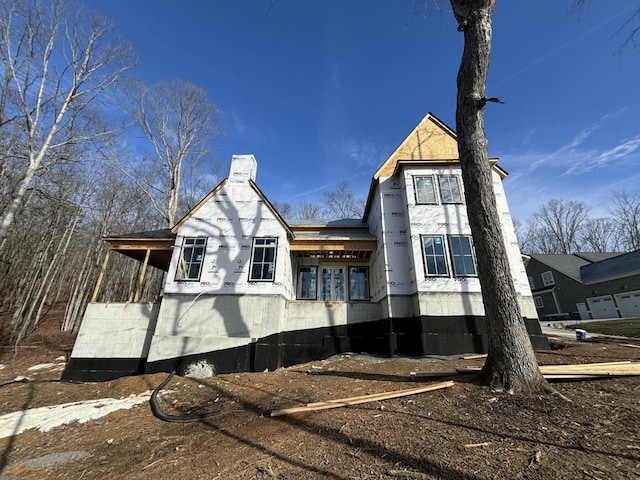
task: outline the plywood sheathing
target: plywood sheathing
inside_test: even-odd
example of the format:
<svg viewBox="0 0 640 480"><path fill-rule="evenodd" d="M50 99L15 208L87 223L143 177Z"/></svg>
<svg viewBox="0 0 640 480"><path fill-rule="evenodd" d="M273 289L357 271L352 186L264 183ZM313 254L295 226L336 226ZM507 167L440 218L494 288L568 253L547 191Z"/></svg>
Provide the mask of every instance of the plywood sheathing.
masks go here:
<svg viewBox="0 0 640 480"><path fill-rule="evenodd" d="M387 177L392 175L399 160L411 160L415 161L434 160L458 160L457 138L455 132L429 112L382 165L374 175L374 178Z"/></svg>

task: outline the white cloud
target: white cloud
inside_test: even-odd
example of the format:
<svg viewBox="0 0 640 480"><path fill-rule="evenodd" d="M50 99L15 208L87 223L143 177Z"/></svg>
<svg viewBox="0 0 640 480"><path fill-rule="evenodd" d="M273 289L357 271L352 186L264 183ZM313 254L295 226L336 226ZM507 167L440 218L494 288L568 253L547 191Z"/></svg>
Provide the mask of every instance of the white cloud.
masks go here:
<svg viewBox="0 0 640 480"><path fill-rule="evenodd" d="M611 163L629 160L637 158L631 154L640 149L640 135L623 142L616 146L602 152L589 152L582 161L578 162L568 169L563 175L586 173L600 167L604 167Z"/></svg>
<svg viewBox="0 0 640 480"><path fill-rule="evenodd" d="M502 163L510 174L505 181L505 188L513 218L524 221L541 205L553 198L582 201L592 208L594 215L606 215L606 208L613 190L638 191L640 172L632 171L626 166L637 164L640 150L640 135L625 140L614 146L602 145L586 147L585 142L599 125L595 124L579 132L565 145L553 151L529 151L525 153L505 156Z"/></svg>

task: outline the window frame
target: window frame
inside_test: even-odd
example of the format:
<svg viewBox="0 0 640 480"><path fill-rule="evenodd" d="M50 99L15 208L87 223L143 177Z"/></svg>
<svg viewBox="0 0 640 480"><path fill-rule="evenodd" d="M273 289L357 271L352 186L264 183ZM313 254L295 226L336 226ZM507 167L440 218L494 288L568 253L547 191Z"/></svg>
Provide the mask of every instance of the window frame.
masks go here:
<svg viewBox="0 0 640 480"><path fill-rule="evenodd" d="M185 237L183 239L178 260L176 271L174 278L175 281L194 282L199 282L201 277L205 257L208 238L204 236ZM192 249L190 259L186 262L184 257L186 249ZM199 249L201 249L201 258L198 260L193 260L194 253ZM197 276L190 275L193 265L198 265Z"/></svg>
<svg viewBox="0 0 640 480"><path fill-rule="evenodd" d="M414 194L416 205L438 205L438 193L436 189L436 185L435 176L431 174L432 175L413 175ZM419 201L419 183L423 179L428 179L431 181L432 201ZM424 187L424 183L420 184Z"/></svg>
<svg viewBox="0 0 640 480"><path fill-rule="evenodd" d="M455 174L442 174L438 176L438 186L440 194L440 200L442 204L464 204L464 198L461 184L460 176ZM457 200L452 197L454 197L453 192L451 188L451 179L455 180L455 184L457 187ZM444 194L446 190L449 193L452 199L453 200L445 200ZM442 188L446 184L448 188Z"/></svg>
<svg viewBox="0 0 640 480"><path fill-rule="evenodd" d="M537 310L538 309L543 309L544 307L544 302L541 296L535 296L534 299L534 304Z"/></svg>
<svg viewBox="0 0 640 480"><path fill-rule="evenodd" d="M425 273L425 277L450 277L447 259L447 255L444 235L420 235L422 256ZM441 273L437 271L434 273L429 272L429 263L427 256L425 241L428 239L433 239L436 245L435 239L440 239L440 243L442 247L442 253L430 255L432 258L441 257L444 265L445 272ZM435 262L436 270L438 270L437 265L438 265L437 260Z"/></svg>
<svg viewBox="0 0 640 480"><path fill-rule="evenodd" d="M370 301L369 286L369 267L360 265L353 265L351 266L347 266L347 270L348 278L347 276L348 290L348 301ZM352 270L364 270L364 272L356 272L359 273L364 273L364 281L362 298L355 298L352 294L353 290L352 277Z"/></svg>
<svg viewBox="0 0 640 480"><path fill-rule="evenodd" d="M278 239L277 237L253 237L251 258L249 267L248 280L251 282L275 282L276 272L277 249ZM261 265L260 273L260 277L254 277L254 270L257 265ZM270 250L273 250L273 255L271 260L265 260L265 253ZM267 268L267 272L271 271L271 278L264 278L265 268ZM260 260L256 260L259 255ZM269 265L271 265L271 269L269 270ZM257 254L261 251L261 255Z"/></svg>
<svg viewBox="0 0 640 480"><path fill-rule="evenodd" d="M315 266L302 265L298 267L298 272L296 294L296 299L301 300L317 300L318 296L318 268L319 267ZM314 296L310 296L304 297L302 295L303 289L302 272L303 269L309 269L309 273L313 271L313 288L309 287L309 292Z"/></svg>
<svg viewBox="0 0 640 480"><path fill-rule="evenodd" d="M346 283L347 285L347 266L341 264L339 265L327 264L325 265L320 265L319 286L319 292L318 299L327 302L348 302ZM327 270L329 275L328 294L329 298L325 298L325 274L324 270ZM336 292L340 292L343 298L334 298ZM342 269L342 272L336 272L341 269Z"/></svg>
<svg viewBox="0 0 640 480"><path fill-rule="evenodd" d="M451 272L453 277L477 277L477 265L472 238L470 235L447 235L451 261ZM454 250L453 240L455 239L459 240L464 239L468 242L469 254L462 252L458 255ZM465 269L465 273L458 273L456 266L456 257L462 257L463 265ZM467 262L465 260L466 258L470 258L473 266L473 273L466 273Z"/></svg>
<svg viewBox="0 0 640 480"><path fill-rule="evenodd" d="M554 273L550 270L541 273L542 282L545 287L550 286L552 286L556 284L553 274Z"/></svg>

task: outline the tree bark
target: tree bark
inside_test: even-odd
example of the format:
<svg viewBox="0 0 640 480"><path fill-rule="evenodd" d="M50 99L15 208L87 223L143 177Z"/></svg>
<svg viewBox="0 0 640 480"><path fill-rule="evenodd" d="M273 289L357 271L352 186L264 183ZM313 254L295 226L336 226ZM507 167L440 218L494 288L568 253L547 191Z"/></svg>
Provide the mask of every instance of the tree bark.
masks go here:
<svg viewBox="0 0 640 480"><path fill-rule="evenodd" d="M493 188L492 173L488 156L488 146L484 125L485 89L490 57L492 29L492 16L497 0L450 0L454 13L464 37L464 48L457 80L457 96L456 125L459 153L470 225L477 256L479 278L481 285L488 332L488 356L482 374L492 387L515 393L551 392L551 388L540 373L531 343L521 314L509 265Z"/></svg>

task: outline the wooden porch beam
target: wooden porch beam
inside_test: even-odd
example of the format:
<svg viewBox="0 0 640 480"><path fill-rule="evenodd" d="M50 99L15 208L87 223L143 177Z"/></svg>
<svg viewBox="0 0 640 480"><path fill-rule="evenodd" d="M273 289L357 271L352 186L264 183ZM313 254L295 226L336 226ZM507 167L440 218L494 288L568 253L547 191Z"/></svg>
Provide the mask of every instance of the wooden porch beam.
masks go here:
<svg viewBox="0 0 640 480"><path fill-rule="evenodd" d="M91 299L91 303L94 303L96 301L101 284L106 270L109 257L111 249L108 249L105 255L105 256L101 270Z"/></svg>

